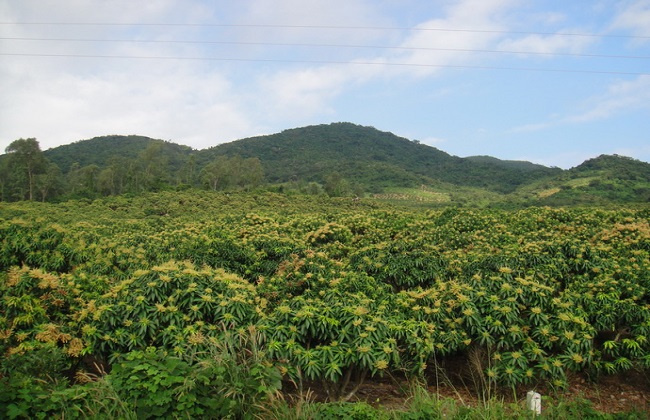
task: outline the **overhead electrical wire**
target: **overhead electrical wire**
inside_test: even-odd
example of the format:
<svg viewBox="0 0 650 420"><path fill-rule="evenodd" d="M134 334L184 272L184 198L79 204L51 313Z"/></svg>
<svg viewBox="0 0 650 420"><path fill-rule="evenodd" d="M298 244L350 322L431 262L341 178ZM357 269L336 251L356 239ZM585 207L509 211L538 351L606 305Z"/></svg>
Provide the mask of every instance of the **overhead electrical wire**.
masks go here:
<svg viewBox="0 0 650 420"><path fill-rule="evenodd" d="M377 45L335 44L301 43L248 42L238 41L172 40L150 40L128 39L91 39L69 38L43 38L21 37L0 37L0 40L23 41L66 42L85 42L130 43L175 44L210 45L278 46L285 47L341 48L372 49L382 49L416 51L436 51L509 54L526 55L562 56L577 57L600 58L639 59L650 59L650 56L618 55L597 54L558 52L520 51L507 50L473 49L428 47L387 46Z"/></svg>
<svg viewBox="0 0 650 420"><path fill-rule="evenodd" d="M30 25L45 26L49 25L56 26L159 26L182 27L209 27L232 28L259 28L310 29L379 30L422 31L459 32L482 33L489 33L539 35L547 35L585 37L625 38L640 39L650 39L650 36L610 34L600 33L572 33L554 32L514 31L482 29L467 29L463 28L455 29L450 28L404 27L360 26L318 25L291 25L269 24L219 24L197 23L130 23L108 22L0 22L0 25Z"/></svg>
<svg viewBox="0 0 650 420"><path fill-rule="evenodd" d="M19 53L0 53L3 56L47 57L84 58L119 59L141 59L164 60L186 60L209 61L254 62L279 63L324 64L361 65L436 68L451 68L470 69L524 71L566 73L606 74L613 75L634 75L639 76L650 75L650 72L632 72L600 70L560 69L544 68L522 67L492 66L468 65L434 64L406 63L390 62L317 60L268 59L236 58L208 57L189 57L167 56L142 56L102 55L80 54L53 54Z"/></svg>
<svg viewBox="0 0 650 420"><path fill-rule="evenodd" d="M585 69L564 69L525 67L443 64L427 63L412 63L381 61L353 61L290 59L240 58L228 57L215 57L111 55L93 54L0 52L0 56L45 57L80 58L126 59L181 60L285 63L360 65L375 65L408 67L455 68L497 70L624 75L650 75L650 71L645 72ZM337 44L252 42L235 41L185 40L102 39L65 38L0 37L3 41L80 42L111 42L165 44L226 45L249 45L290 47L379 49L413 51L435 51L481 53L598 58L638 60L648 60L650 56L636 55L595 54L563 52L520 51L491 49L474 49L427 47ZM513 31L495 30L412 27L337 26L311 25L238 24L163 23L113 23L91 22L0 22L0 25L106 26L136 26L151 27L155 26L225 28L268 28L291 29L393 30L514 34L521 35L541 35L641 39L650 39L650 36L579 33Z"/></svg>

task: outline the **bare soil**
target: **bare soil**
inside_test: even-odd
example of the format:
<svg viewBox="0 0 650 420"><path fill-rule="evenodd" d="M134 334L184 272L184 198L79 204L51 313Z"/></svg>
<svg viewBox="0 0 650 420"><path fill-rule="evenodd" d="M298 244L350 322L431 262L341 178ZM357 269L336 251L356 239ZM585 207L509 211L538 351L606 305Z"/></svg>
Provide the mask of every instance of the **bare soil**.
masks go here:
<svg viewBox="0 0 650 420"><path fill-rule="evenodd" d="M581 374L575 374L569 378L569 387L564 390L552 390L545 386L537 386L531 385L517 389L516 398L510 389L493 392L492 396L507 403L524 403L527 391L533 390L554 400L569 400L584 399L590 401L595 409L601 412L611 414L635 411L648 413L650 419L650 377L642 373L626 373L625 375L607 376L594 381ZM409 382L403 377L370 378L362 385L352 400L357 401L364 401L374 406L381 406L392 409L399 409L405 407L409 393ZM481 405L482 392L472 381L459 375L439 375L439 378L431 377L427 378L429 392L448 398L452 398L464 405L477 407ZM318 383L305 384L304 390L310 389L316 401L326 401L326 396Z"/></svg>

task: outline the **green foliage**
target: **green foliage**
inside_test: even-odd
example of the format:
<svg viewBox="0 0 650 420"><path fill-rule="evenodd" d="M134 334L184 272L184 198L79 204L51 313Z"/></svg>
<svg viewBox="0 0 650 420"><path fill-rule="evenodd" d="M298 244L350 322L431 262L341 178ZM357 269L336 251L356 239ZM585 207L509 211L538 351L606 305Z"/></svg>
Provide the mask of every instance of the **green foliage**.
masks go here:
<svg viewBox="0 0 650 420"><path fill-rule="evenodd" d="M83 329L84 337L96 354L114 357L118 355L151 346L168 349L179 356L190 343L199 351L215 344L225 329L233 329L255 323L265 302L257 297L254 287L237 276L226 273L222 270L205 267L199 268L188 262L170 261L151 269L136 271L133 277L118 283L99 299L90 301L80 313L81 320L86 323Z"/></svg>
<svg viewBox="0 0 650 420"><path fill-rule="evenodd" d="M0 377L0 417L11 419L32 419L30 418L41 419L48 418L53 414L63 410L64 401L58 401L50 397L54 391L60 391L65 389L64 385L60 384L50 384L44 381L30 376L22 375L16 375L8 377Z"/></svg>
<svg viewBox="0 0 650 420"><path fill-rule="evenodd" d="M146 149L153 144L160 145L165 153L172 168L177 169L181 168L186 158L193 150L189 147L141 136L123 136L113 135L92 138L92 139L80 141L46 150L44 154L49 160L55 163L66 172L76 163L81 167L93 165L103 168L119 163L123 163L114 160L116 156L120 156L128 161L136 161Z"/></svg>
<svg viewBox="0 0 650 420"><path fill-rule="evenodd" d="M235 156L230 158L223 156L218 156L215 160L206 165L201 172L201 177L202 181L206 186L214 191L236 188L250 188L255 187L260 184L264 176L262 166L258 158L250 158L244 159L239 156Z"/></svg>
<svg viewBox="0 0 650 420"><path fill-rule="evenodd" d="M276 134L239 140L199 151L169 142L138 136L104 136L78 142L29 155L40 159L25 160L21 147L7 148L8 154L0 157L0 200L7 201L30 199L55 200L78 198L97 198L110 195L203 188L211 190L229 190L263 188L288 194L318 194L325 192L332 197L363 197L367 192L377 199L399 202L414 206L449 204L480 207L519 208L532 205L564 205L628 203L644 203L650 201L650 164L629 158L603 155L566 171L525 162L505 161L486 156L455 157L434 148L368 127L345 123L337 123L286 130ZM39 146L35 139L18 139L13 143Z"/></svg>
<svg viewBox="0 0 650 420"><path fill-rule="evenodd" d="M601 420L618 418L622 419L627 418L644 418L644 416L637 417L634 413L629 413L629 417L624 414L618 416L614 415L610 415L598 412L590 401L580 398L578 398L572 401L560 401L554 404L546 399L542 402L543 406L543 412L544 418L555 419L571 419L575 418L586 419L603 419Z"/></svg>
<svg viewBox="0 0 650 420"><path fill-rule="evenodd" d="M68 386L65 382L54 382L23 375L17 375L6 378L0 378L0 417L10 419L39 419L54 418L77 419L118 419L132 420L136 419L135 411L118 396L112 386L104 380L100 380L81 385Z"/></svg>
<svg viewBox="0 0 650 420"><path fill-rule="evenodd" d="M344 199L258 194L185 191L50 204L28 202L5 204L0 209L0 342L2 374L14 390L23 378L33 379L24 386L46 386L41 395L57 395L48 379L72 375L83 355L113 362L123 381L111 387L121 401L139 393L141 399L156 398L157 392L145 392L153 383L170 382L159 395L174 399L185 385L189 394L228 398L228 410L254 406L279 387L279 375L297 384L318 383L331 400L350 400L367 377L398 374L425 379L450 357L466 361L479 383L493 391L540 383L562 390L572 372L588 373L592 378L650 368L650 227L647 209L570 209L532 208L517 211L453 209L403 210ZM87 406L98 392L61 383L60 388ZM130 373L120 372L120 362L142 378L126 385ZM217 392L217 383L231 384ZM428 410L448 410L432 404ZM193 377L194 383L178 382Z"/></svg>
<svg viewBox="0 0 650 420"><path fill-rule="evenodd" d="M319 405L317 410L313 416L314 420L375 420L388 418L386 414L380 410L374 408L368 404L363 402L355 403L350 403L338 402Z"/></svg>
<svg viewBox="0 0 650 420"><path fill-rule="evenodd" d="M407 240L395 240L384 243L371 245L363 248L353 254L350 259L352 267L372 275L375 279L392 286L397 290L414 288L418 286L425 287L431 286L437 279L445 275L447 271L447 262L440 256L438 251L427 242L420 240Z"/></svg>
<svg viewBox="0 0 650 420"><path fill-rule="evenodd" d="M159 352L154 347L143 351L136 351L126 354L122 361L115 364L109 378L112 385L124 400L131 402L135 407L137 418L177 418L183 416L209 418L218 418L226 416L231 410L230 401L210 389L210 383L219 379L219 372L206 372L202 369L193 369L191 365L181 359Z"/></svg>
<svg viewBox="0 0 650 420"><path fill-rule="evenodd" d="M34 138L22 139L22 138L12 142L5 150L9 156L8 166L11 171L14 178L14 193L19 200L24 199L35 200L36 190L37 175L45 172L46 164L46 160L40 148L38 141Z"/></svg>
<svg viewBox="0 0 650 420"><path fill-rule="evenodd" d="M56 376L69 367L72 362L71 358L81 355L83 345L80 339L74 336L78 333L75 322L70 317L76 305L71 291L61 283L58 276L24 266L21 270L14 267L4 276L3 283L0 287L0 350L4 356L0 361L0 371L9 375L20 373L39 377Z"/></svg>
<svg viewBox="0 0 650 420"><path fill-rule="evenodd" d="M381 132L372 127L365 127L347 123L337 123L286 130L273 135L250 138L219 145L201 152L198 161L207 162L219 155L259 158L263 165L269 182L286 182L294 179L319 182L331 186L330 195L341 195L341 180L331 179L335 173L343 179L354 180L368 190L390 187L418 187L434 179L459 185L476 186L502 192L512 192L516 186L528 181L551 175L559 171L539 166L531 165L524 168L487 161L464 159L449 155L435 148L416 143L387 132Z"/></svg>
<svg viewBox="0 0 650 420"><path fill-rule="evenodd" d="M280 387L280 373L266 359L259 346L259 337L254 333L228 334L206 352L196 353L193 347L183 358L173 356L164 351L151 347L144 350L127 353L115 364L108 379L123 400L133 405L138 418L250 418L256 406L272 396Z"/></svg>

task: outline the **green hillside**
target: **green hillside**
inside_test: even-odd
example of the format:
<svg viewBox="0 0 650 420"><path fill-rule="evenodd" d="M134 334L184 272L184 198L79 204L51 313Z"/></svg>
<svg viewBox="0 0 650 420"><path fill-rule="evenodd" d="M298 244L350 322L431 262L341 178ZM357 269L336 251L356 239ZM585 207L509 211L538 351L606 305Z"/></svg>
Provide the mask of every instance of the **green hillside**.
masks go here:
<svg viewBox="0 0 650 420"><path fill-rule="evenodd" d="M604 204L613 203L650 202L650 164L627 157L615 155L602 155L596 158L589 159L578 166L565 171L553 178L530 184L519 189L516 195L533 204L541 205Z"/></svg>
<svg viewBox="0 0 650 420"><path fill-rule="evenodd" d="M200 153L198 159L204 163L218 155L237 155L260 158L269 182L286 182L293 179L322 182L329 173L337 172L349 180L363 185L371 190L382 189L389 187L418 187L436 180L457 185L479 187L502 193L512 192L520 185L558 173L560 170L537 165L514 165L494 158L486 159L465 159L450 155L435 148L369 127L360 126L348 123L337 123L286 130L272 135L255 137L219 145Z"/></svg>
<svg viewBox="0 0 650 420"><path fill-rule="evenodd" d="M179 168L189 154L194 150L190 147L142 136L131 135L127 136L113 135L108 135L80 141L46 150L44 154L49 160L57 164L62 171L67 172L75 163L82 167L90 165L96 165L100 167L108 166L111 159L117 156L128 159L138 159L143 152L153 144L160 145L162 152L173 168Z"/></svg>
<svg viewBox="0 0 650 420"><path fill-rule="evenodd" d="M505 160L501 160L494 157L482 155L475 156L471 156L464 158L477 163L482 163L491 164L502 167L507 168L520 170L525 171L531 171L544 170L549 168L542 165L533 163L526 161Z"/></svg>
<svg viewBox="0 0 650 420"><path fill-rule="evenodd" d="M610 205L620 203L650 203L650 164L622 156L599 156L569 170L548 167L530 162L502 160L488 156L457 157L433 147L369 127L346 123L334 123L285 130L279 133L243 139L201 150L143 136L104 136L80 141L41 152L43 158L27 171L26 161L15 153L0 156L0 200L5 201L33 200L50 201L177 189L196 188L216 190L263 188L281 193L365 197L418 206L436 206L453 205L517 207L535 205Z"/></svg>

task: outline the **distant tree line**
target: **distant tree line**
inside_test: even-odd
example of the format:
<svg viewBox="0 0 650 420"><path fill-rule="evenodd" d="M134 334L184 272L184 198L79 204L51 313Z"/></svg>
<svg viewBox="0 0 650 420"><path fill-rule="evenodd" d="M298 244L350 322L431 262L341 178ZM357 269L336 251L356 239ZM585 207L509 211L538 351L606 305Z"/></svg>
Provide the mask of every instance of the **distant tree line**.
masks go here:
<svg viewBox="0 0 650 420"><path fill-rule="evenodd" d="M259 158L243 158L239 156L218 156L201 168L197 164L194 155L188 155L180 168L173 168L163 150L162 143L152 143L134 159L116 155L109 158L103 167L93 164L82 166L78 163L74 163L68 168L62 168L47 159L35 138L22 138L12 142L5 150L5 155L0 157L0 200L5 201L36 200L41 201L50 201L73 198L95 198L104 196L172 189L203 188L212 190L247 189L260 185L264 178L264 172Z"/></svg>

